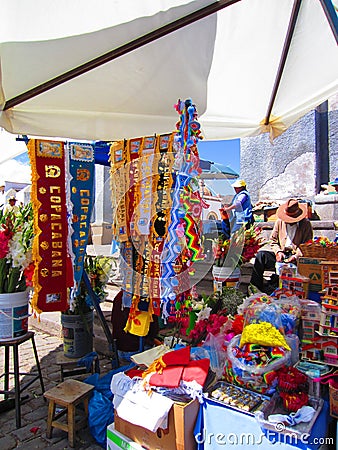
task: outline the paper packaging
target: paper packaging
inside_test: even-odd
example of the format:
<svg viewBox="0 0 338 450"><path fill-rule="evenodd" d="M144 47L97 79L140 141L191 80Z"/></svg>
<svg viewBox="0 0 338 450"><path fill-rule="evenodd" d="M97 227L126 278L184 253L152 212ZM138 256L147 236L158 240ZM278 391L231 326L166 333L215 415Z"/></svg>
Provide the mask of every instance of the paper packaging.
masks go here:
<svg viewBox="0 0 338 450"><path fill-rule="evenodd" d="M144 450L141 446L122 434L115 430L114 424L115 423L111 424L107 427L107 445L106 449L109 450L115 450L119 449L130 450Z"/></svg>
<svg viewBox="0 0 338 450"><path fill-rule="evenodd" d="M323 259L316 258L300 257L298 260L297 267L298 273L309 278L310 279L309 286L309 290L317 292L322 289L322 269L320 263Z"/></svg>
<svg viewBox="0 0 338 450"><path fill-rule="evenodd" d="M199 409L199 403L197 399L186 404L175 403L170 411L168 421L168 429L165 430L159 429L154 433L142 427L134 425L120 418L115 411L115 429L135 442L136 442L146 449L153 450L193 450L197 447L193 432Z"/></svg>

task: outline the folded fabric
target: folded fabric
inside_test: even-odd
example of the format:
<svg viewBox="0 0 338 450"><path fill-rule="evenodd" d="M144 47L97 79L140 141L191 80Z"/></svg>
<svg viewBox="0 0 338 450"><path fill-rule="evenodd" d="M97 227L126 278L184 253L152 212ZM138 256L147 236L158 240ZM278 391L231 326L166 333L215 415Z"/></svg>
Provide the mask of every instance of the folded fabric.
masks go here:
<svg viewBox="0 0 338 450"><path fill-rule="evenodd" d="M154 392L152 392L150 396L148 392L140 390L137 391L129 390L122 397L119 395L115 395L113 402L118 416L123 419L133 424L146 428L152 432L156 432L159 427L164 429L168 427L168 414L174 402L170 399Z"/></svg>
<svg viewBox="0 0 338 450"><path fill-rule="evenodd" d="M203 359L190 361L188 365L183 368L182 380L188 382L192 381L196 381L200 385L203 387L205 383L207 378L210 365L210 361L207 357Z"/></svg>
<svg viewBox="0 0 338 450"><path fill-rule="evenodd" d="M140 377L141 379L144 371L145 370L135 368L132 368L124 372L129 378Z"/></svg>
<svg viewBox="0 0 338 450"><path fill-rule="evenodd" d="M144 365L148 367L157 359L164 355L165 353L170 352L170 348L168 346L164 345L159 345L145 351L131 356L131 360L138 365Z"/></svg>
<svg viewBox="0 0 338 450"><path fill-rule="evenodd" d="M132 379L122 372L117 372L119 373L114 374L111 380L111 383L110 388L113 395L123 397L124 394L130 390L135 390L140 389L141 384L140 386L137 382L142 380L136 378Z"/></svg>
<svg viewBox="0 0 338 450"><path fill-rule="evenodd" d="M184 366L190 363L190 347L184 347L167 353L162 356L154 361L144 372L142 376L149 380L149 375L155 373L162 374L163 370L167 367L174 366ZM172 371L172 373L176 381L176 373ZM161 385L162 386L168 386L166 385Z"/></svg>
<svg viewBox="0 0 338 450"><path fill-rule="evenodd" d="M190 360L190 348L191 347L187 346L181 348L177 350L174 350L164 354L162 358L163 363L167 366L175 365L176 366L181 365L183 366L189 364Z"/></svg>
<svg viewBox="0 0 338 450"><path fill-rule="evenodd" d="M170 366L163 368L161 372L155 372L151 374L148 380L149 385L152 386L162 387L175 388L179 386L182 376L183 372L183 366Z"/></svg>

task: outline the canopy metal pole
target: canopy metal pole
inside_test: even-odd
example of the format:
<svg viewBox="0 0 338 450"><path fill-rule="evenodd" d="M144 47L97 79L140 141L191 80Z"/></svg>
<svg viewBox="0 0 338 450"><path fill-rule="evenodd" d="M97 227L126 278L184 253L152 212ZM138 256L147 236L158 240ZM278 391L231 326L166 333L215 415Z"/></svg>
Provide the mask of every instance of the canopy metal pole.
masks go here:
<svg viewBox="0 0 338 450"><path fill-rule="evenodd" d="M333 34L338 45L338 18L331 0L320 0L320 2L325 13Z"/></svg>
<svg viewBox="0 0 338 450"><path fill-rule="evenodd" d="M43 93L92 70L100 66L141 47L193 23L219 11L230 5L236 3L241 0L220 0L209 5L159 28L129 42L94 59L60 75L6 101L3 110L7 110L16 106Z"/></svg>
<svg viewBox="0 0 338 450"><path fill-rule="evenodd" d="M84 269L82 276L82 278L85 284L92 302L95 309L108 342L110 354L112 358L112 368L119 368L119 360L117 347L116 340L113 339L112 334L100 306L100 299L93 289L90 282L88 275Z"/></svg>
<svg viewBox="0 0 338 450"><path fill-rule="evenodd" d="M294 3L291 15L287 32L279 65L273 89L268 108L266 115L264 124L267 125L269 124L271 113L278 90L284 69L286 62L287 57L290 47L295 28L296 23L298 16L302 0L295 0Z"/></svg>

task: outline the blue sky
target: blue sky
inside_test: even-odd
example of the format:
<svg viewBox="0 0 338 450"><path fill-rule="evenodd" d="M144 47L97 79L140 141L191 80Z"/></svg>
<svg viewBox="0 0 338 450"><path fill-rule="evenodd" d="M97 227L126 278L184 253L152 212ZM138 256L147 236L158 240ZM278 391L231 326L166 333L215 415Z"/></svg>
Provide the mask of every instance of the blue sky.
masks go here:
<svg viewBox="0 0 338 450"><path fill-rule="evenodd" d="M205 141L203 140L198 143L198 148L199 154L201 159L205 159L216 163L220 163L228 166L232 169L238 173L240 172L240 139L235 139L233 140L211 141Z"/></svg>
<svg viewBox="0 0 338 450"><path fill-rule="evenodd" d="M233 140L211 141L205 141L203 140L198 143L198 149L200 158L226 165L239 174L240 174L240 139L235 139ZM226 195L233 195L234 191L231 184L234 180L228 180L224 178L224 180L205 180L205 184L217 194Z"/></svg>

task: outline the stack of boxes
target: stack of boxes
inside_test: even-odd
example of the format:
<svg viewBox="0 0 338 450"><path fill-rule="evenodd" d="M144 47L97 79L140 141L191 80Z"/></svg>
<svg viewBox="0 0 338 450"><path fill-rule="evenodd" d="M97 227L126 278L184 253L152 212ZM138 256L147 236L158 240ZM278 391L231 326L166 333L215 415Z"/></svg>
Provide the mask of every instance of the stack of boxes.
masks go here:
<svg viewBox="0 0 338 450"><path fill-rule="evenodd" d="M287 291L301 299L307 298L309 285L309 278L303 275L297 274L297 269L295 266L294 268L287 265L283 265L280 269L280 273L279 277L280 283L280 287L283 291Z"/></svg>
<svg viewBox="0 0 338 450"><path fill-rule="evenodd" d="M298 270L309 278L309 292L317 292L322 304L319 303L302 300L302 319L303 327L302 350L302 358L308 360L323 362L334 366L338 366L338 261L331 261L321 260L314 258L300 258Z"/></svg>
<svg viewBox="0 0 338 450"><path fill-rule="evenodd" d="M297 267L298 273L304 276L309 278L308 293L308 298L320 302L320 295L319 293L322 289L322 259L305 257L300 257L298 261Z"/></svg>
<svg viewBox="0 0 338 450"><path fill-rule="evenodd" d="M316 302L311 300L303 299L301 302L302 331L302 343L305 344L311 343L316 336L316 331L318 331L320 325L321 313L321 309L320 305Z"/></svg>

